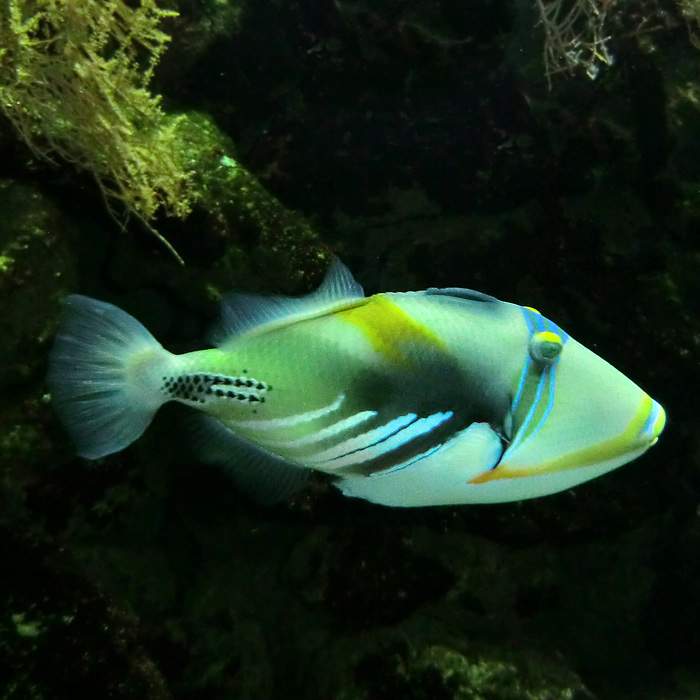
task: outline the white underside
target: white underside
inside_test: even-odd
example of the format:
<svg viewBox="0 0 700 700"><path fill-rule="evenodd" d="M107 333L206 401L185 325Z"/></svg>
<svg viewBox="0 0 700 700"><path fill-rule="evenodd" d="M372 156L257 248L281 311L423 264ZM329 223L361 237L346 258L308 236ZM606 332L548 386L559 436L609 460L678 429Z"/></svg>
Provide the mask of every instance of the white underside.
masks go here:
<svg viewBox="0 0 700 700"><path fill-rule="evenodd" d="M475 423L433 452L401 469L368 476L348 476L339 481L337 485L345 495L362 498L383 505L407 507L466 503L470 501L467 488L469 479L493 468L500 458L502 451L500 437L486 423Z"/></svg>
<svg viewBox="0 0 700 700"><path fill-rule="evenodd" d="M382 473L371 476L352 476L343 478L337 485L345 495L362 498L378 504L401 507L511 502L549 495L568 489L597 477L637 457L647 450L647 446L599 464L569 469L554 473L491 480L478 484L468 483L471 479L494 468L501 456L501 441L487 424L474 424L434 452L398 471Z"/></svg>

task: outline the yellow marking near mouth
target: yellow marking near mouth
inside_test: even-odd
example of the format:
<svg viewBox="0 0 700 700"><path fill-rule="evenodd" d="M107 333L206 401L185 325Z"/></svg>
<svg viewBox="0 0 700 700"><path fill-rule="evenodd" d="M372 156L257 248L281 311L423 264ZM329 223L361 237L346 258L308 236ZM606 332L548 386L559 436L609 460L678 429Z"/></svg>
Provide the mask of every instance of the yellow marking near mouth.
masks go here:
<svg viewBox="0 0 700 700"><path fill-rule="evenodd" d="M342 310L338 314L339 319L351 324L361 331L376 352L394 364L405 364L409 362L409 350L418 346L428 346L435 351L444 350L445 344L437 335L422 324L415 321L409 315L383 295L379 294L368 298L367 303Z"/></svg>
<svg viewBox="0 0 700 700"><path fill-rule="evenodd" d="M645 394L634 416L624 431L616 436L599 443L543 462L537 465L530 465L514 468L499 465L491 471L485 472L471 479L468 483L479 484L500 479L520 478L555 473L580 467L593 466L608 461L633 450L643 447L638 438L648 419L653 408L653 400ZM662 411L661 416L657 419L655 431L660 432L663 427L664 415Z"/></svg>

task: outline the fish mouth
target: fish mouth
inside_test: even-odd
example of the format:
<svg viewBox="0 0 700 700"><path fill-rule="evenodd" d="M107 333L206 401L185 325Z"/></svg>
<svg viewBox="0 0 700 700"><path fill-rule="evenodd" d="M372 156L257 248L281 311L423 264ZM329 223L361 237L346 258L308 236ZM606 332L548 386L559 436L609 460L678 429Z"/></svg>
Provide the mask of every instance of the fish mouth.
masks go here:
<svg viewBox="0 0 700 700"><path fill-rule="evenodd" d="M654 400L649 398L651 405L646 421L639 434L639 438L640 442L646 443L650 446L654 445L658 440L659 436L665 427L666 415L662 406Z"/></svg>

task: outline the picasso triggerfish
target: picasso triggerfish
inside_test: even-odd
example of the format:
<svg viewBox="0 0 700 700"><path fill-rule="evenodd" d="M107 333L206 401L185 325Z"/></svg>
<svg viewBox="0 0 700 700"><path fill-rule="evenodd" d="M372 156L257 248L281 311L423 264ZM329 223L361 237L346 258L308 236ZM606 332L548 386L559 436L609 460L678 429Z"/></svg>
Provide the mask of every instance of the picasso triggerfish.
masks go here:
<svg viewBox="0 0 700 700"><path fill-rule="evenodd" d="M327 473L344 494L391 506L506 502L552 494L598 476L638 457L657 441L666 421L663 408L634 383L534 309L500 301L483 293L457 288L367 296L343 264L335 260L317 291L299 298L234 294L224 297L220 321L210 337L214 348L178 355L166 351L140 322L115 306L83 296L69 295L50 359L49 382L52 403L82 457L94 459L122 450L142 434L161 405L172 400L194 408L192 441L201 460L222 465L242 488L262 501L273 501L294 491L311 469Z"/></svg>

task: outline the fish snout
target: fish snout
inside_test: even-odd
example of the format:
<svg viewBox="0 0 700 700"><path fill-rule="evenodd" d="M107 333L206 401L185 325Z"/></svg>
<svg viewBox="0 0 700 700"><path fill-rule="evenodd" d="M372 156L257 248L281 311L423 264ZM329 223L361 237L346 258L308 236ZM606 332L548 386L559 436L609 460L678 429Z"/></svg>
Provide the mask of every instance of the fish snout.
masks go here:
<svg viewBox="0 0 700 700"><path fill-rule="evenodd" d="M651 446L655 444L664 428L666 420L666 415L662 406L656 401L647 396L651 404L647 418L639 434L638 438L640 442Z"/></svg>

